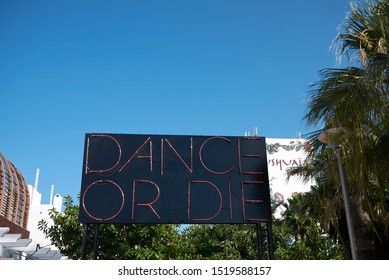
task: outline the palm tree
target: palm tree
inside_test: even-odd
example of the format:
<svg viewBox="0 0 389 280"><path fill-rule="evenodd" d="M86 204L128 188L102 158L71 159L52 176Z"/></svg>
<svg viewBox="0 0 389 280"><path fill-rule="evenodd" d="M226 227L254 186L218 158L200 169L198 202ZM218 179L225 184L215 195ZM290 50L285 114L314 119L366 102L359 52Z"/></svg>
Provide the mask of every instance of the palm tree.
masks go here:
<svg viewBox="0 0 389 280"><path fill-rule="evenodd" d="M314 219L309 212L309 209L303 206L302 202L303 196L302 194L297 194L292 199L288 199L288 203L285 204L286 209L283 214L283 217L289 229L293 234L295 241L302 240L303 242L307 235L308 229L315 225Z"/></svg>
<svg viewBox="0 0 389 280"><path fill-rule="evenodd" d="M273 237L276 259L338 259L344 259L344 253L343 246L339 245L337 237L323 229L321 222L318 220L318 216L315 212L314 204L305 204L312 199L306 197L312 195L312 193L299 193L290 198L283 205L285 208L281 218L275 220L273 226Z"/></svg>
<svg viewBox="0 0 389 280"><path fill-rule="evenodd" d="M347 132L342 137L343 163L345 167L356 237L359 259L389 258L389 113L389 90L388 86L389 64L388 46L389 40L389 0L367 0L361 4L351 3L351 9L344 23L340 25L339 33L333 42L339 57L346 57L350 66L346 68L323 69L320 73L321 77L319 82L313 84L308 94L307 110L305 120L308 126L316 127L324 124L324 128L341 127ZM310 135L312 146L310 156L314 165L306 168L307 176L315 176L319 181L319 195L323 187L327 189L318 208L334 207L332 212L324 211L321 216L327 215L328 226L333 226L347 246L347 228L343 226L344 222L343 211L339 211L342 207L338 177L333 156L333 147L327 147L317 141L317 135L323 130L318 130Z"/></svg>

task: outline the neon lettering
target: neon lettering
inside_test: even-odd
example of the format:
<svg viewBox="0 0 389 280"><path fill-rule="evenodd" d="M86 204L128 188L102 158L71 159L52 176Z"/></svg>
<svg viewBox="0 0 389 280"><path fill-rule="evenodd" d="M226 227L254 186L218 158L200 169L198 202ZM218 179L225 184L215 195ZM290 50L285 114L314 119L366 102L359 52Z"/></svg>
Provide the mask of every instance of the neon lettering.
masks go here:
<svg viewBox="0 0 389 280"><path fill-rule="evenodd" d="M89 185L85 190L83 193L81 201L83 209L84 209L88 216L94 220L99 221L108 221L113 219L118 216L121 212L124 206L124 203L125 199L124 194L120 186L116 183L110 180L97 180ZM86 205L86 198L89 191L97 185L100 184L105 184L103 183L108 183L118 189L121 195L120 201L119 201L118 205L120 205L119 210L111 216L105 218L96 216L88 211L88 207ZM109 203L114 203L113 201Z"/></svg>
<svg viewBox="0 0 389 280"><path fill-rule="evenodd" d="M152 173L152 164L153 160L152 155L152 146L151 137L148 137L144 143L139 147L127 161L119 170L119 173L123 171L123 170L127 165L127 164L131 162L132 159L136 156L140 159L148 159L150 162L150 170ZM148 142L150 143L149 148L149 155L137 155Z"/></svg>
<svg viewBox="0 0 389 280"><path fill-rule="evenodd" d="M263 172L258 170L243 170L242 164L242 158L251 163L255 163L255 159L256 160L260 159L261 155L260 154L250 153L241 154L242 144L243 141L255 141L261 140L261 138L255 137L249 137L251 138L244 137L242 141L238 138L238 158L239 174L250 175L259 175L263 174ZM244 142L247 144L254 145L255 142L254 143L250 143ZM252 165L254 164L249 164Z"/></svg>
<svg viewBox="0 0 389 280"><path fill-rule="evenodd" d="M121 153L122 155L121 147L118 141L113 137L109 135L99 134L95 134L90 136L94 138L101 137L105 137L112 140L116 145L118 147L119 153L118 158L116 162L112 167L105 169L97 169L93 170L89 168L89 162L90 142L90 137L87 138L86 148L85 165L85 175L89 174L87 173L92 173L94 172L99 173L108 172L114 169L119 163L121 159Z"/></svg>
<svg viewBox="0 0 389 280"><path fill-rule="evenodd" d="M189 165L187 164L169 141L168 139L164 139L170 148L188 170L191 174L193 171L193 138L190 138L190 161ZM161 176L163 173L164 165L163 160L164 156L164 152L163 147L164 149L163 140L162 138L161 143Z"/></svg>
<svg viewBox="0 0 389 280"><path fill-rule="evenodd" d="M158 219L159 220L161 220L161 218L152 205L159 199L160 193L160 189L158 185L152 181L148 180L137 180L133 181L132 200L132 220L134 220L135 212L135 206L145 207L149 207ZM152 201L147 203L135 203L136 189L136 184L139 183L145 183L150 184L157 190L157 194L156 198Z"/></svg>
<svg viewBox="0 0 389 280"><path fill-rule="evenodd" d="M202 184L207 184L214 188L217 192L219 196L219 206L217 211L210 217L196 218L192 218L192 221L210 221L214 219L220 212L222 208L222 195L219 189L216 185L211 182L203 180L192 180L194 181L189 181L188 188L188 219L190 222L191 218L191 190L192 186L191 183L197 184L195 183Z"/></svg>
<svg viewBox="0 0 389 280"><path fill-rule="evenodd" d="M223 140L229 143L232 141L227 138L223 137L209 137L201 146L199 152L199 158L202 165L205 169L211 173L220 175L229 173L230 172L236 167L233 166L228 169L229 170L222 171L218 171L212 170L207 166L206 165L203 160L203 149L206 144L210 141L216 140L219 139Z"/></svg>
<svg viewBox="0 0 389 280"><path fill-rule="evenodd" d="M251 217L247 219L246 218L246 203L253 204L260 204L264 203L264 200L262 199L257 198L255 199L246 199L245 196L245 185L256 185L260 186L264 184L264 181L242 181L241 184L242 205L242 218L244 221L261 222L266 222L269 220L267 219Z"/></svg>

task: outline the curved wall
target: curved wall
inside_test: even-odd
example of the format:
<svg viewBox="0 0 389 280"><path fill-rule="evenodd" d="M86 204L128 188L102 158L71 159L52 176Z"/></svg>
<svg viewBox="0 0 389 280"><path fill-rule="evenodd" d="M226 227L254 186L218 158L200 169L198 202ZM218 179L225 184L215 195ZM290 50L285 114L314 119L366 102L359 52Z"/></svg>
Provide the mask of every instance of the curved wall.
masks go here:
<svg viewBox="0 0 389 280"><path fill-rule="evenodd" d="M24 178L17 168L0 153L0 216L4 217L9 221L27 230L29 208L30 206L30 201L28 188Z"/></svg>

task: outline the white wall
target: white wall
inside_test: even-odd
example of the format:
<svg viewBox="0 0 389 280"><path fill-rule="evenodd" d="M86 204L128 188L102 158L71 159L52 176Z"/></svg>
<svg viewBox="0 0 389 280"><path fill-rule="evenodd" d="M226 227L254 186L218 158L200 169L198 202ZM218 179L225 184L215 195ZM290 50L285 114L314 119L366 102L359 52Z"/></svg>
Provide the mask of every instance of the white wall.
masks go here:
<svg viewBox="0 0 389 280"><path fill-rule="evenodd" d="M60 212L62 211L62 197L58 194L55 195L53 201L48 204L41 204L41 200L42 196L37 189L30 185L28 185L31 201L29 215L28 229L30 232L30 237L35 243L39 243L41 246L45 246L51 243L38 228L39 221L43 219L47 221L49 225L52 225L52 222L49 216L49 210L53 208Z"/></svg>
<svg viewBox="0 0 389 280"><path fill-rule="evenodd" d="M294 176L290 178L289 182L286 181L288 168L297 166L304 163L306 159L305 139L290 139L270 138L266 138L268 168L270 187L274 195L277 192L283 195L285 201L292 196L294 192L305 192L310 191L310 186L314 184L313 180L306 183L302 181L302 178L298 176Z"/></svg>

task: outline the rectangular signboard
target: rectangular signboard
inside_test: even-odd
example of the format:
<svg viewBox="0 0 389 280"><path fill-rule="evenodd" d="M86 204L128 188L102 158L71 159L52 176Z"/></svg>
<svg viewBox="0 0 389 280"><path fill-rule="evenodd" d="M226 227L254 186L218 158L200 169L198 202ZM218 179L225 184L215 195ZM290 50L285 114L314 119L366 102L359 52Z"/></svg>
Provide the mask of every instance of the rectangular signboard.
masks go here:
<svg viewBox="0 0 389 280"><path fill-rule="evenodd" d="M123 224L140 223L254 223L271 221L271 212L265 138L259 137L203 136L108 134L92 134L86 134L84 153L79 220L84 223L119 223Z"/></svg>

